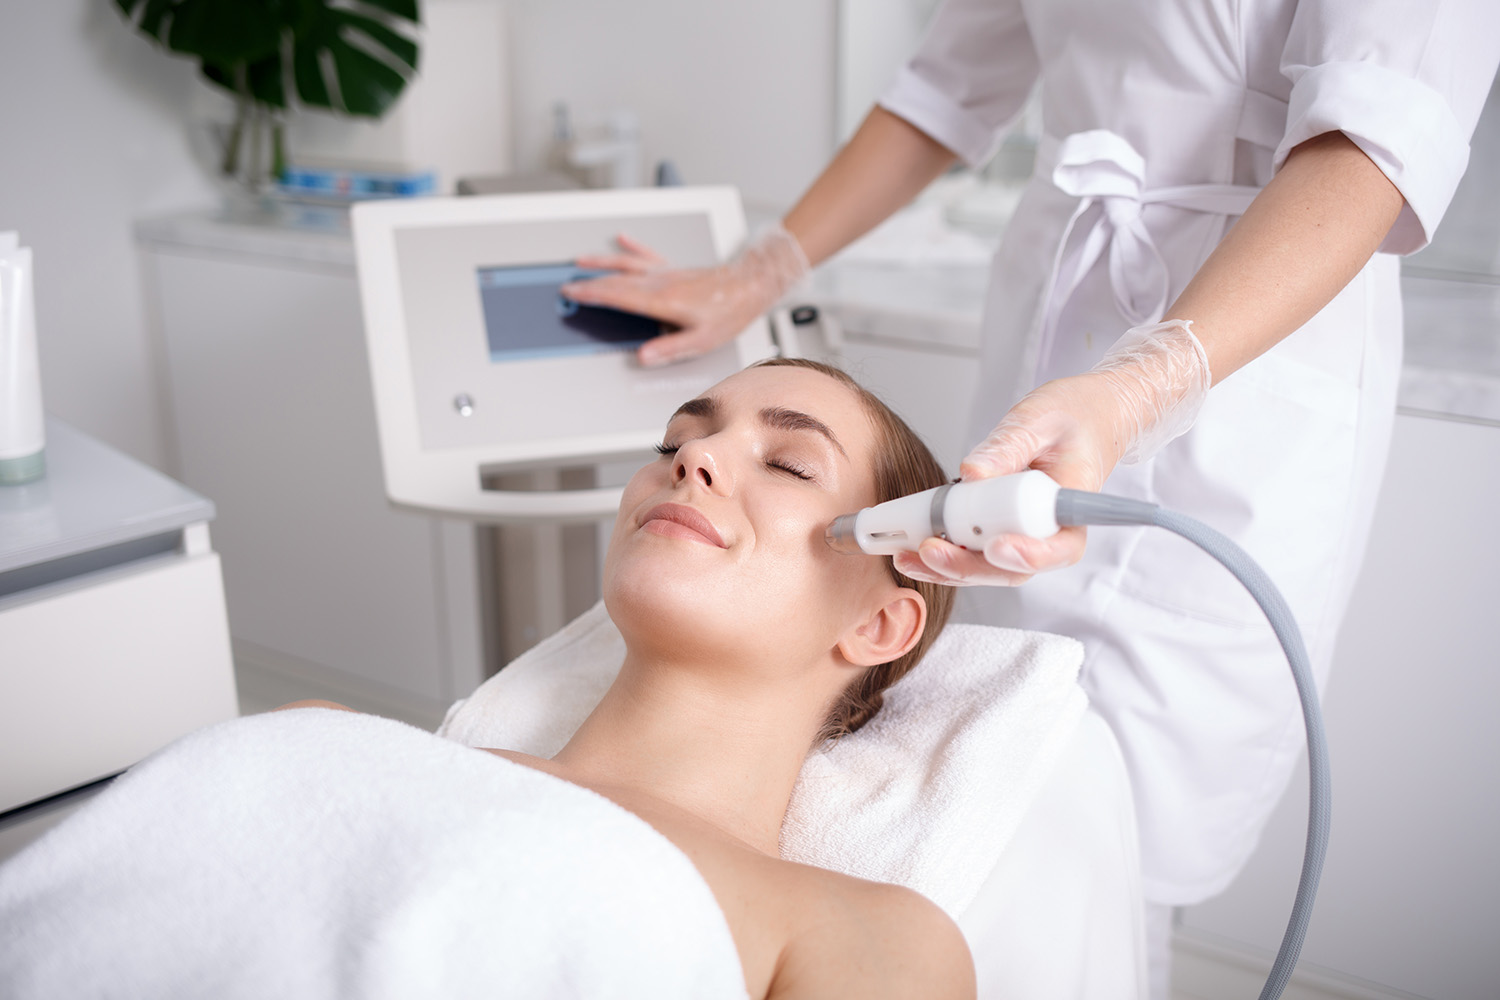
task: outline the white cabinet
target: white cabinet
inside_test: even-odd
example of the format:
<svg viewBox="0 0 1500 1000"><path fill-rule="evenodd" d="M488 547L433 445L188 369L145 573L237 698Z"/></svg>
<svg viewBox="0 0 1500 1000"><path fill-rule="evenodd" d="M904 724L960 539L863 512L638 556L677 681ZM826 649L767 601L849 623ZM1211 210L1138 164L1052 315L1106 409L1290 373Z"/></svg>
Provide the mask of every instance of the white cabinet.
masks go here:
<svg viewBox="0 0 1500 1000"><path fill-rule="evenodd" d="M59 422L48 421L46 477L29 485L0 487L0 814L122 771L186 732L238 714L218 556L210 547L208 527L214 505L152 470Z"/></svg>
<svg viewBox="0 0 1500 1000"><path fill-rule="evenodd" d="M451 701L470 692L486 675L476 533L474 526L390 510L383 489L352 248L347 234L222 221L203 213L152 220L137 227L144 269L167 367L178 477L217 503L216 541L223 556L230 625L242 687L266 693L267 701L300 696L336 697L365 709L432 726Z"/></svg>

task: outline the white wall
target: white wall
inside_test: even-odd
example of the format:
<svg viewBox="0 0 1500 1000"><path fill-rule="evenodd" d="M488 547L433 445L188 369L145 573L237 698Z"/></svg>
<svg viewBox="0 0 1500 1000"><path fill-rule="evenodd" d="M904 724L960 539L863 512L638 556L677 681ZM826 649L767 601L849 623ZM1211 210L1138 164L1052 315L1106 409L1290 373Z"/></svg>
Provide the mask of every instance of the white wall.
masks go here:
<svg viewBox="0 0 1500 1000"><path fill-rule="evenodd" d="M1496 77L1471 141L1469 166L1430 246L1405 260L1406 266L1500 277L1500 206L1500 199L1495 196L1500 183L1496 173L1500 166L1500 77Z"/></svg>
<svg viewBox="0 0 1500 1000"><path fill-rule="evenodd" d="M637 113L647 169L663 158L674 160L688 184L734 183L748 202L775 209L787 208L827 162L833 150L835 17L834 0L759 0L733 3L687 0L512 0L510 23L512 77L514 84L513 124L517 169L541 168L552 129L551 105L559 100L568 104L579 126L623 107Z"/></svg>
<svg viewBox="0 0 1500 1000"><path fill-rule="evenodd" d="M184 61L168 58L134 35L108 0L0 0L0 229L16 229L35 252L37 320L45 407L72 424L156 466L167 459L160 390L130 230L137 216L210 200L213 189L193 160L184 123L195 70Z"/></svg>

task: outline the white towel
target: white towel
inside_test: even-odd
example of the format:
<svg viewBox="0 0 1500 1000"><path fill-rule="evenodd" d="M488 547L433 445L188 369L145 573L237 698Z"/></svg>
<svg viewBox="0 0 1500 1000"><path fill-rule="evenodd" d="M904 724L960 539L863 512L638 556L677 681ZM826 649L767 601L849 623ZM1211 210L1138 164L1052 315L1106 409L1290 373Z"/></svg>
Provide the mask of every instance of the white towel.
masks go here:
<svg viewBox="0 0 1500 1000"><path fill-rule="evenodd" d="M949 625L917 668L887 692L883 710L862 729L808 756L781 832L781 854L788 859L916 889L956 916L968 907L1075 731L1087 704L1077 680L1083 649L1077 641L1053 635L973 625ZM451 707L438 734L468 745L516 749L548 758L560 750L607 690L624 658L624 643L600 603L485 682L473 695Z"/></svg>
<svg viewBox="0 0 1500 1000"><path fill-rule="evenodd" d="M585 788L387 719L308 708L237 720L191 734L131 770L63 824L0 868L0 994L9 998L103 997L188 998L745 997L745 986L735 946L713 895L685 855L635 816Z"/></svg>

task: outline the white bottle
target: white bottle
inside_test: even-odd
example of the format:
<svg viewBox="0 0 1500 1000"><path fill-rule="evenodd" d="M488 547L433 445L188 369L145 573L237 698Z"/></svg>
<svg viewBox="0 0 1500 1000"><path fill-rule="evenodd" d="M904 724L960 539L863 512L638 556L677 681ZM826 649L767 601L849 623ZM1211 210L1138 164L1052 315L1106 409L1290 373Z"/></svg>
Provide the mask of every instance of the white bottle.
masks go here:
<svg viewBox="0 0 1500 1000"><path fill-rule="evenodd" d="M16 232L0 232L0 487L22 483L41 477L45 469L43 454L45 439L34 309L31 248L20 246Z"/></svg>

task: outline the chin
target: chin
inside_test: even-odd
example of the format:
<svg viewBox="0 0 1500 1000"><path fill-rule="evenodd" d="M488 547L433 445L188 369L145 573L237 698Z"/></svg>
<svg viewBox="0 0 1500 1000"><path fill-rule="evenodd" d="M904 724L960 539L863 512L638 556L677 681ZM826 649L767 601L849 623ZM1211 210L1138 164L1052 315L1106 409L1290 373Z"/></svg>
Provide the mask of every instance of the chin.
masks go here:
<svg viewBox="0 0 1500 1000"><path fill-rule="evenodd" d="M635 565L615 572L606 572L603 587L603 598L607 610L632 652L645 652L653 648L680 655L692 647L705 647L705 653L742 643L743 619L734 615L735 599L695 576L647 565Z"/></svg>
<svg viewBox="0 0 1500 1000"><path fill-rule="evenodd" d="M653 565L649 560L619 567L606 567L602 590L604 601L611 615L623 629L627 623L639 619L644 623L663 621L686 623L704 618L715 600L711 587L671 566Z"/></svg>

